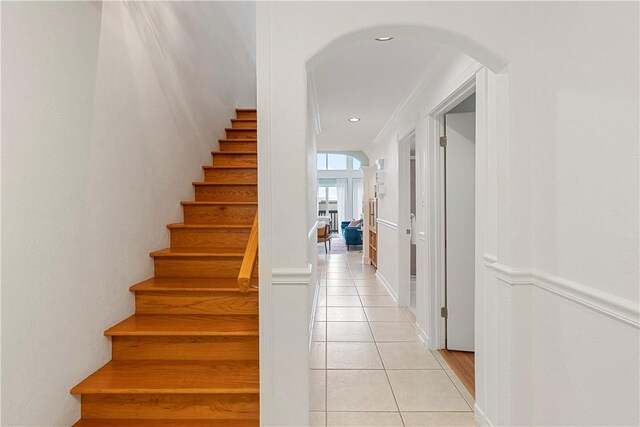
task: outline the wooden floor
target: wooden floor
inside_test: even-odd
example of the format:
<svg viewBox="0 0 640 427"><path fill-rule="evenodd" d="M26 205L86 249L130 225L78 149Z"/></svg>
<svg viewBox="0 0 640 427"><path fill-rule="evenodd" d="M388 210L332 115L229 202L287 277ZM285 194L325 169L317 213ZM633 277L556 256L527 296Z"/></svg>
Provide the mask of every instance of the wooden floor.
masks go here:
<svg viewBox="0 0 640 427"><path fill-rule="evenodd" d="M475 399L475 358L473 352L466 352L441 349L440 353L470 393Z"/></svg>

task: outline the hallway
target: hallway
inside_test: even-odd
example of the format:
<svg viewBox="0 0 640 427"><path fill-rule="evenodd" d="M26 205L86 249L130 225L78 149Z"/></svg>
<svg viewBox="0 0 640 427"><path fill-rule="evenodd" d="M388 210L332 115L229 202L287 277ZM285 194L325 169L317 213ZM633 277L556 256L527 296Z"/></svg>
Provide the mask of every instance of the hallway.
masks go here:
<svg viewBox="0 0 640 427"><path fill-rule="evenodd" d="M318 267L321 283L314 329L311 359L311 426L474 426L473 399L439 354L428 351L416 336L410 312L397 307L395 302L386 289L377 282L373 267L361 264L361 253L318 255Z"/></svg>

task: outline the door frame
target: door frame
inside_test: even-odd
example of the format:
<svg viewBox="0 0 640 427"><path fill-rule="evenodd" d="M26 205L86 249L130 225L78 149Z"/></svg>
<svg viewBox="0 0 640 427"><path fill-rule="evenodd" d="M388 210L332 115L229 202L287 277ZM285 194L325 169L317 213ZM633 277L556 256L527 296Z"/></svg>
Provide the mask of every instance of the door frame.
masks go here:
<svg viewBox="0 0 640 427"><path fill-rule="evenodd" d="M433 234L430 238L430 250L432 251L434 264L430 266L434 271L435 282L429 293L432 298L428 298L431 328L430 334L431 348L436 349L446 349L446 320L441 315L441 308L446 306L446 250L445 245L446 227L445 184L445 155L440 146L440 136L444 135L445 129L445 114L468 96L477 91L478 72L454 90L437 106L427 114L428 152L432 154L427 166L433 168L433 184L430 189L436 193L430 196L431 201L430 206L431 229ZM476 109L476 135L480 116ZM476 180L476 199L478 195L478 189ZM476 151L476 162L478 155Z"/></svg>
<svg viewBox="0 0 640 427"><path fill-rule="evenodd" d="M411 208L410 201L411 194L410 187L410 143L412 139L415 143L416 134L416 130L413 129L398 140L398 185L400 190L398 196L399 213L398 224L398 258L398 305L409 307L411 296L410 273L410 261L411 247L410 236L406 234L406 230L411 226L409 216ZM418 173L416 163L416 178ZM417 274L415 279L418 281Z"/></svg>

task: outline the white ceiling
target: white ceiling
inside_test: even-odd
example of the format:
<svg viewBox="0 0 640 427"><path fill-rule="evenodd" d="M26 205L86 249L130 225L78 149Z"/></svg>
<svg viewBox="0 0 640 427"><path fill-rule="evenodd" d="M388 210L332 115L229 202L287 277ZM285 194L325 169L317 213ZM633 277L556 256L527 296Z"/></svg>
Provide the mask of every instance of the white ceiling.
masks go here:
<svg viewBox="0 0 640 427"><path fill-rule="evenodd" d="M330 56L312 70L315 85L321 132L317 137L317 151L367 151L370 145L396 109L408 96L424 70L441 46L418 39L402 37L397 37L390 41L382 42L372 40L348 46ZM348 118L353 116L361 118L360 122L354 123L348 122Z"/></svg>

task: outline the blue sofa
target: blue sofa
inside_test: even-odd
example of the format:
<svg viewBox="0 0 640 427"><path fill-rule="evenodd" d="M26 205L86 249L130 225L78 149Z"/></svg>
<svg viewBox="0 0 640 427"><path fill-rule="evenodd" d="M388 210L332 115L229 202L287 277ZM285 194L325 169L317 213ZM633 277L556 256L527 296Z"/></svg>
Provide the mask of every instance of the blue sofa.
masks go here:
<svg viewBox="0 0 640 427"><path fill-rule="evenodd" d="M348 251L350 246L358 246L363 244L362 235L362 221L359 227L350 227L348 226L351 221L341 221L341 229L344 240Z"/></svg>

